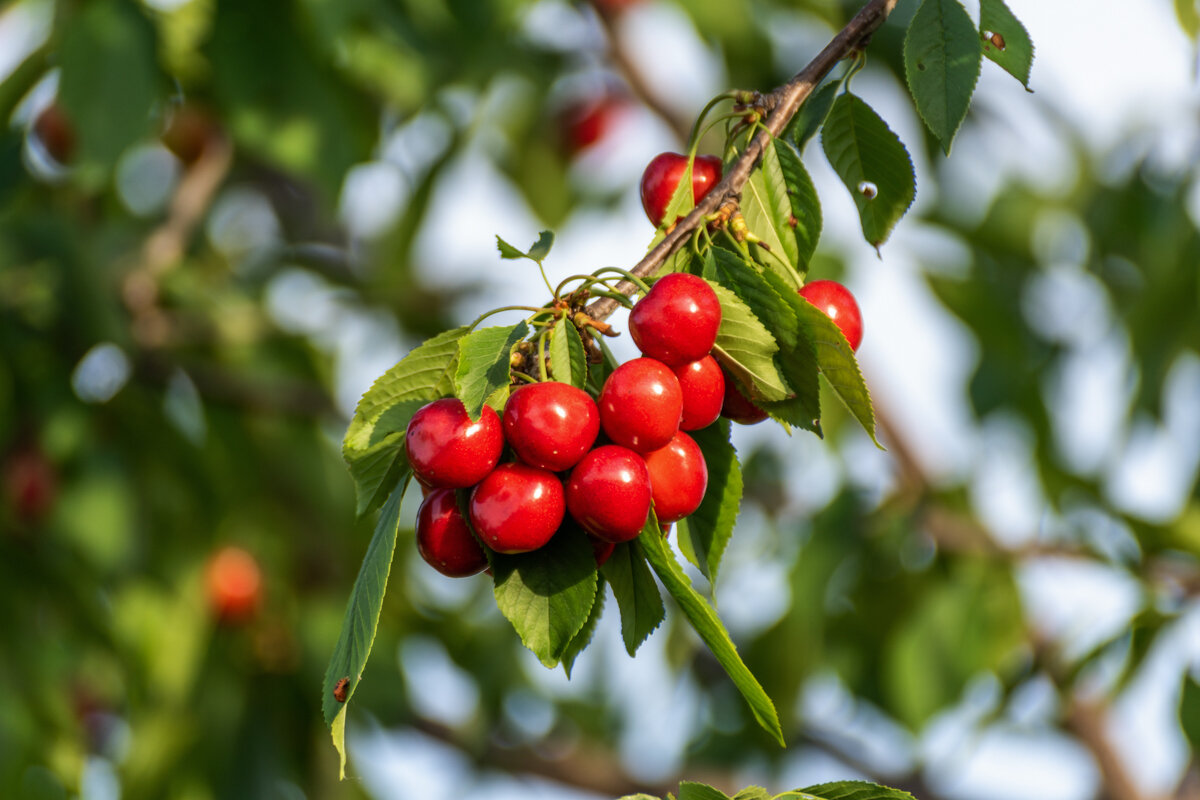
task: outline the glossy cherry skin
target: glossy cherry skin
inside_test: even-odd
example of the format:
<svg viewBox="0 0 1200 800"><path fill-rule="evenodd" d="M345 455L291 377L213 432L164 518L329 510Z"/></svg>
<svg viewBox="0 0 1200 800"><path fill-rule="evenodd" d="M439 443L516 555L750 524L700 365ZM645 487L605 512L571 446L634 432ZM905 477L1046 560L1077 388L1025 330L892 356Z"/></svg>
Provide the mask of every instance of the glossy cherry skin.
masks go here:
<svg viewBox="0 0 1200 800"><path fill-rule="evenodd" d="M493 409L485 406L479 421L470 420L461 401L456 398L445 398L423 406L413 416L406 430L406 445L409 461L415 475L422 484L432 488L465 488L476 484L494 469L499 460L504 444L499 417Z"/></svg>
<svg viewBox="0 0 1200 800"><path fill-rule="evenodd" d="M706 463L699 447L691 437L680 431L667 446L644 456L651 482L654 511L660 523L672 523L689 515L698 508L706 492L708 475Z"/></svg>
<svg viewBox="0 0 1200 800"><path fill-rule="evenodd" d="M807 283L799 290L799 294L822 311L834 321L845 336L853 351L857 351L862 341L863 333L863 324L861 312L854 297L844 285L832 280L818 280Z"/></svg>
<svg viewBox="0 0 1200 800"><path fill-rule="evenodd" d="M589 533L605 541L617 543L634 539L644 526L649 514L652 496L649 472L642 457L633 451L616 445L604 445L590 452L573 470L566 486L567 509L572 517Z"/></svg>
<svg viewBox="0 0 1200 800"><path fill-rule="evenodd" d="M563 484L554 473L519 463L506 463L498 466L476 486L472 493L469 509L471 523L485 544L499 553L521 553L538 549L549 541L562 523L565 513Z"/></svg>
<svg viewBox="0 0 1200 800"><path fill-rule="evenodd" d="M208 562L205 569L205 580L210 609L222 622L233 623L242 622L253 616L259 606L262 587L261 571L254 556L245 550L234 546L226 546L215 553Z"/></svg>
<svg viewBox="0 0 1200 800"><path fill-rule="evenodd" d="M568 384L552 381L522 386L513 391L505 405L502 421L504 438L522 462L530 466L557 472L570 469L588 452L597 437L600 427L599 411L594 400L584 391Z"/></svg>
<svg viewBox="0 0 1200 800"><path fill-rule="evenodd" d="M643 174L640 185L642 203L647 216L656 227L662 227L666 209L687 167L687 155L667 151L660 154L650 161ZM693 201L698 204L722 178L722 163L720 157L709 155L695 157L692 172Z"/></svg>
<svg viewBox="0 0 1200 800"><path fill-rule="evenodd" d="M706 427L715 421L720 416L724 400L725 390L725 375L713 356L705 356L701 359L680 366L674 367L673 371L680 383L683 399L683 407L680 429L685 431L696 430Z"/></svg>
<svg viewBox="0 0 1200 800"><path fill-rule="evenodd" d="M584 99L568 107L559 119L567 152L574 154L586 149L607 137L618 120L628 106L628 101L617 93L609 91L595 97Z"/></svg>
<svg viewBox="0 0 1200 800"><path fill-rule="evenodd" d="M720 303L714 291L704 279L687 273L671 273L657 280L651 289L632 309L629 319L629 329L635 343L645 356L656 359L670 366L678 366L695 361L709 354L716 341L722 317Z"/></svg>
<svg viewBox="0 0 1200 800"><path fill-rule="evenodd" d="M725 380L724 396L721 415L735 422L746 425L752 425L761 422L767 418L768 414L745 397L729 374L724 374Z"/></svg>
<svg viewBox="0 0 1200 800"><path fill-rule="evenodd" d="M679 381L669 367L654 359L638 358L621 365L609 376L602 388L599 400L600 419L603 430L612 442L640 453L650 452L666 445L678 430L682 415L683 399Z"/></svg>
<svg viewBox="0 0 1200 800"><path fill-rule="evenodd" d="M423 559L437 571L449 577L464 577L480 573L488 564L484 550L472 534L458 505L455 490L447 489L433 489L425 498L417 512L416 533L418 550Z"/></svg>

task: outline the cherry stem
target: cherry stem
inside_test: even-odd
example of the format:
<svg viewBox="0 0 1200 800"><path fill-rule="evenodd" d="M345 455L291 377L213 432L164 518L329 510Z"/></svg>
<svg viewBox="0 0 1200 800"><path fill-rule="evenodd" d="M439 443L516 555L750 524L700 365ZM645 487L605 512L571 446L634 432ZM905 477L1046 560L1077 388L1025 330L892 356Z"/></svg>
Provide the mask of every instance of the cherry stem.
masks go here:
<svg viewBox="0 0 1200 800"><path fill-rule="evenodd" d="M859 51L893 11L899 0L869 0L841 31L826 45L816 57L787 83L774 90L775 105L742 154L729 167L722 179L685 218L677 223L670 233L649 251L631 271L633 276L644 277L655 273L670 255L686 245L694 230L706 224L706 218L731 198L739 196L761 154L774 137L779 135L814 89L836 66L842 59ZM611 298L601 297L585 309L592 319L606 319L621 305ZM638 287L631 281L624 281L615 288L623 294L632 295Z"/></svg>
<svg viewBox="0 0 1200 800"><path fill-rule="evenodd" d="M709 112L718 105L727 100L733 100L739 92L735 90L730 90L717 95L707 103L698 116L692 128L688 141L690 155L694 157L700 140L711 126L701 131L700 128Z"/></svg>
<svg viewBox="0 0 1200 800"><path fill-rule="evenodd" d="M642 280L642 277L632 272L616 267L604 267L595 272L596 276L610 272L621 276L639 289L644 294L650 291L650 286ZM620 292L629 295L633 292Z"/></svg>
<svg viewBox="0 0 1200 800"><path fill-rule="evenodd" d="M481 324L486 319L497 314L508 311L526 311L533 312L533 316L530 320L547 313L552 313L552 310L545 307L539 307L514 305L512 306L506 306L490 310L479 317L469 326L468 330L473 330Z"/></svg>
<svg viewBox="0 0 1200 800"><path fill-rule="evenodd" d="M547 381L549 378L546 367L545 343L548 335L544 333L538 337L538 351L537 356L539 373L541 381Z"/></svg>

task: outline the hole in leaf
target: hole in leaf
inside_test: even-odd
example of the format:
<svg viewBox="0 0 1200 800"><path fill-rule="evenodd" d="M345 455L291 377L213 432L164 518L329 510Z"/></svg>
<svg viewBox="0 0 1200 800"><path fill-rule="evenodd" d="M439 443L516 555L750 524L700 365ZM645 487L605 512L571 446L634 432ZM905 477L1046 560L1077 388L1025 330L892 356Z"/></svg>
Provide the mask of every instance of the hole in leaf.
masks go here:
<svg viewBox="0 0 1200 800"><path fill-rule="evenodd" d="M867 181L861 181L857 186L857 191L864 197L869 200L874 199L878 194L878 188L873 182Z"/></svg>

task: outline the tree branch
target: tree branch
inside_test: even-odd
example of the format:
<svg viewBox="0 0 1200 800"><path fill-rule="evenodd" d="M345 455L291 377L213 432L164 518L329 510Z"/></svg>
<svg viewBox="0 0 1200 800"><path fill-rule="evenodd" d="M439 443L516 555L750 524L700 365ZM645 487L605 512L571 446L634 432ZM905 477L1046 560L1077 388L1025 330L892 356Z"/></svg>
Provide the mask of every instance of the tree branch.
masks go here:
<svg viewBox="0 0 1200 800"><path fill-rule="evenodd" d="M843 59L862 48L893 10L898 0L870 0L810 63L787 83L772 92L773 107L763 123L765 130L760 130L725 175L720 183L633 268L632 273L642 278L653 274L669 256L685 245L692 233L705 223L705 219L730 199L738 197L767 144L780 134L805 100L825 76ZM619 306L618 302L610 298L600 298L587 307L587 314L597 320L608 318ZM615 287L618 292L631 296L636 290L635 284L622 280Z"/></svg>

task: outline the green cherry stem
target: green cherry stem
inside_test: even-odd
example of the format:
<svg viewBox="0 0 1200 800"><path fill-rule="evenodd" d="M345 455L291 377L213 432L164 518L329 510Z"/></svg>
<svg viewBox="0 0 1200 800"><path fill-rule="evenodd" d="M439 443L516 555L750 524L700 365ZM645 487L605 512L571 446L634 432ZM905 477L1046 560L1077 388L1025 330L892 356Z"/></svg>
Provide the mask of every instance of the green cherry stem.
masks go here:
<svg viewBox="0 0 1200 800"><path fill-rule="evenodd" d="M538 368L541 381L547 381L549 378L546 367L546 357L545 350L547 335L544 333L538 337Z"/></svg>
<svg viewBox="0 0 1200 800"><path fill-rule="evenodd" d="M514 305L497 308L484 313L468 326L468 330L473 330L488 318L497 314L509 311L524 311L533 312L534 317L549 313L550 309L525 306Z"/></svg>
<svg viewBox="0 0 1200 800"><path fill-rule="evenodd" d="M634 284L641 290L643 294L649 292L650 288L648 284L641 278L630 271L615 267L610 266L599 269L594 274L598 276L605 273L612 273L617 274Z"/></svg>

